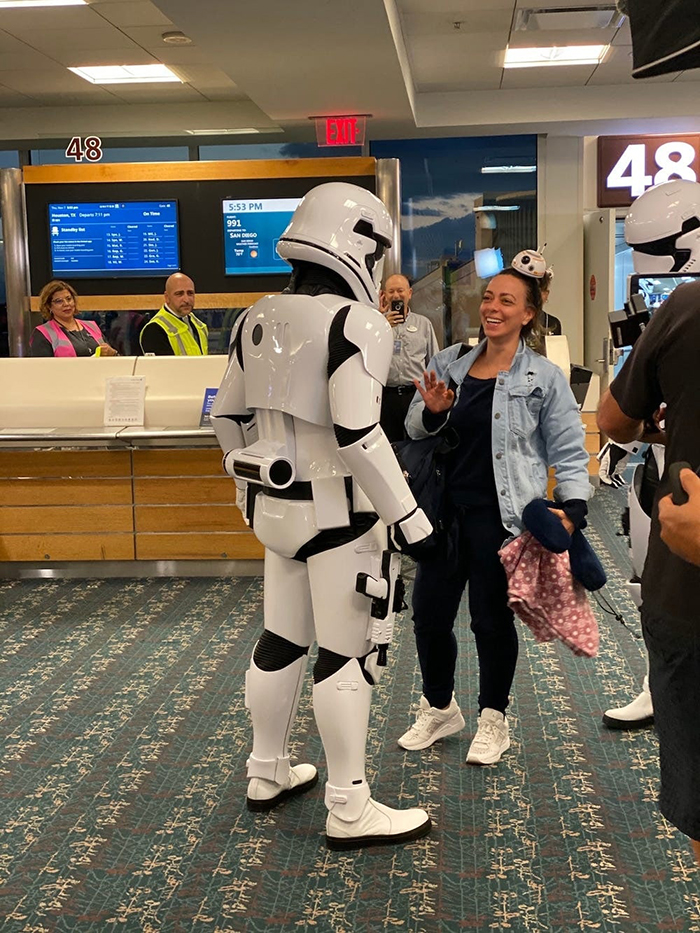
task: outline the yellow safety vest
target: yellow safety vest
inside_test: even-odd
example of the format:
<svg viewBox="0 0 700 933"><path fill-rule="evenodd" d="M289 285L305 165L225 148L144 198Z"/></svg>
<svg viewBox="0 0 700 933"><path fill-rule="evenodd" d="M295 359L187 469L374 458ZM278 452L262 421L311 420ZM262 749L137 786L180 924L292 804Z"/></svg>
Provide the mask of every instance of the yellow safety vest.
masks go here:
<svg viewBox="0 0 700 933"><path fill-rule="evenodd" d="M163 305L153 318L146 324L144 328L154 325L162 327L166 333L175 356L195 356L208 354L208 327L191 312L190 317L198 333L201 344L201 351L195 339L189 324L164 306Z"/></svg>

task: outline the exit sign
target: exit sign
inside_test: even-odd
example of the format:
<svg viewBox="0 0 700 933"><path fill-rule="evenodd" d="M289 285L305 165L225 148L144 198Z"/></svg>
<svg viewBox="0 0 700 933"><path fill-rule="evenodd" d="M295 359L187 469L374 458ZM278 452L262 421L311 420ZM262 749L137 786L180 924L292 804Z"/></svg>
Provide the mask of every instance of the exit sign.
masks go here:
<svg viewBox="0 0 700 933"><path fill-rule="evenodd" d="M329 147L338 146L363 146L365 139L366 115L342 115L339 116L315 117L316 124L317 142L319 146Z"/></svg>

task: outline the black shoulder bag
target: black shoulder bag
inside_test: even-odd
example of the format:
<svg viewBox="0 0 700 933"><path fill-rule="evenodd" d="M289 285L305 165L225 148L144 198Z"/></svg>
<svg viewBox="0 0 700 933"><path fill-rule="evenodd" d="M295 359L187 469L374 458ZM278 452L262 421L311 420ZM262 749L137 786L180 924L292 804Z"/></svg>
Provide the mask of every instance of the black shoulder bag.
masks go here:
<svg viewBox="0 0 700 933"><path fill-rule="evenodd" d="M447 513L446 457L459 445L459 434L448 424L437 433L418 440L408 439L392 445L407 482L416 500L418 507L422 508L433 527L433 533L422 541L409 545L398 526L394 532L402 551L417 560L428 559L447 555L449 551L449 533L450 517ZM470 348L464 344L460 350L457 359L464 355ZM450 380L448 387L455 391L457 384Z"/></svg>

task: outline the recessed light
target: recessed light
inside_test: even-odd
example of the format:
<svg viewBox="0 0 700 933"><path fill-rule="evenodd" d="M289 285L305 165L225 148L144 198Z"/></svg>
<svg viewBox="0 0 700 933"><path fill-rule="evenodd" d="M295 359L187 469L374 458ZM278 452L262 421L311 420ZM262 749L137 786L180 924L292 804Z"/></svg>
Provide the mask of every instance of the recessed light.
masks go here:
<svg viewBox="0 0 700 933"><path fill-rule="evenodd" d="M22 8L45 7L72 6L86 5L87 0L0 0L0 8Z"/></svg>
<svg viewBox="0 0 700 933"><path fill-rule="evenodd" d="M496 166L485 166L481 168L481 173L486 174L515 173L528 173L535 172L537 169L535 165L500 165Z"/></svg>
<svg viewBox="0 0 700 933"><path fill-rule="evenodd" d="M95 84L157 83L168 82L182 82L180 78L164 64L151 64L149 65L119 65L97 66L71 67L71 71L88 81Z"/></svg>
<svg viewBox="0 0 700 933"><path fill-rule="evenodd" d="M552 47L518 48L506 48L504 68L544 67L551 66L580 65L596 65L601 62L610 47L606 45L596 45Z"/></svg>
<svg viewBox="0 0 700 933"><path fill-rule="evenodd" d="M161 37L164 43L177 46L182 46L192 44L192 39L180 31L169 31L163 33Z"/></svg>
<svg viewBox="0 0 700 933"><path fill-rule="evenodd" d="M485 205L483 206L477 206L473 208L473 212L484 212L488 213L495 212L508 212L517 211L520 209L520 205Z"/></svg>
<svg viewBox="0 0 700 933"><path fill-rule="evenodd" d="M190 135L199 136L239 135L270 133L276 133L281 131L281 127L259 128L254 128L248 127L246 128L205 129L188 129L184 131Z"/></svg>

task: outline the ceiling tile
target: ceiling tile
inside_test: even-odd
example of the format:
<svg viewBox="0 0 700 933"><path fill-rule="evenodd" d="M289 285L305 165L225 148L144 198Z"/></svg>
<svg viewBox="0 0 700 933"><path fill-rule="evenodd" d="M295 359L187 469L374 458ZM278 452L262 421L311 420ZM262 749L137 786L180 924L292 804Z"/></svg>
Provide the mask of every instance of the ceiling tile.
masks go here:
<svg viewBox="0 0 700 933"><path fill-rule="evenodd" d="M154 26L173 26L172 22L152 3L147 0L130 0L130 2L109 2L101 3L95 7L96 12L114 25L121 27Z"/></svg>
<svg viewBox="0 0 700 933"><path fill-rule="evenodd" d="M159 62L153 55L133 44L129 50L101 49L78 50L74 49L62 49L54 53L53 57L67 68L85 66L118 65L122 64L137 65L154 64ZM128 62L124 61L128 56Z"/></svg>
<svg viewBox="0 0 700 933"><path fill-rule="evenodd" d="M28 47L24 46L24 51L20 52L4 53L0 51L0 72L5 71L19 71L35 68L41 70L51 67L55 62L42 53Z"/></svg>
<svg viewBox="0 0 700 933"><path fill-rule="evenodd" d="M104 22L90 5L81 6L53 7L42 7L24 10L19 8L1 9L2 30L14 35L30 33L37 28L44 30L50 29L79 30L98 27Z"/></svg>
<svg viewBox="0 0 700 933"><path fill-rule="evenodd" d="M498 11L508 10L512 13L514 4L512 0L397 0L397 5L402 14L427 14L434 13L454 15L456 19L478 12L493 10Z"/></svg>
<svg viewBox="0 0 700 933"><path fill-rule="evenodd" d="M625 46L612 46L603 63L596 67L588 82L590 86L629 84L643 85L641 81L632 77L632 48ZM644 79L644 83L668 83L674 80L677 73Z"/></svg>
<svg viewBox="0 0 700 933"><path fill-rule="evenodd" d="M92 48L103 50L111 49L127 51L134 48L134 43L118 29L107 25L100 27L76 31L59 29L52 30L44 29L36 29L29 33L17 36L33 48L51 55L58 49L88 50Z"/></svg>
<svg viewBox="0 0 700 933"><path fill-rule="evenodd" d="M512 13L511 9L495 10L490 9L471 13L467 19L460 19L460 14L455 12L451 14L435 13L408 14L402 17L402 28L404 36L408 38L423 35L452 35L457 32L469 35L484 32L492 32L503 30L507 40L512 18ZM455 23L461 23L460 29L455 29Z"/></svg>
<svg viewBox="0 0 700 933"><path fill-rule="evenodd" d="M112 93L123 101L131 103L152 103L156 104L161 102L178 103L203 102L204 98L197 90L185 84L136 84L132 85L113 85L109 86Z"/></svg>

